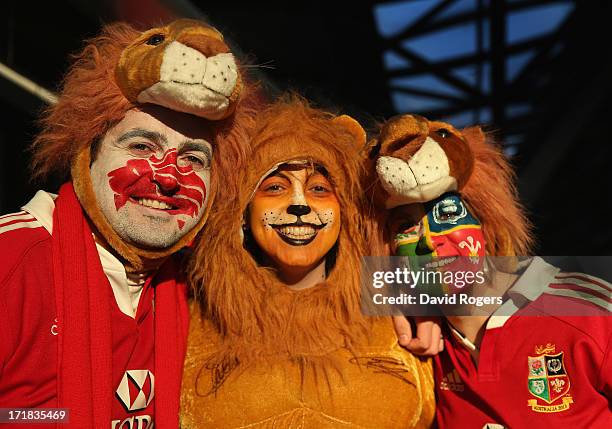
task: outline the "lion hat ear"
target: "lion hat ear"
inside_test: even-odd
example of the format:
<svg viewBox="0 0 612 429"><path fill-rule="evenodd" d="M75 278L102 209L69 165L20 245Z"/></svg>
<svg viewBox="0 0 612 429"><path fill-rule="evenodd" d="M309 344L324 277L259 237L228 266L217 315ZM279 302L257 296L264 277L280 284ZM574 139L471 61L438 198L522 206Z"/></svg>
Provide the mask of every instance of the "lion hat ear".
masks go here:
<svg viewBox="0 0 612 429"><path fill-rule="evenodd" d="M359 122L350 116L346 115L341 115L332 119L332 123L339 125L347 131L350 135L354 137L353 141L356 148L360 150L365 146L367 138L366 132Z"/></svg>

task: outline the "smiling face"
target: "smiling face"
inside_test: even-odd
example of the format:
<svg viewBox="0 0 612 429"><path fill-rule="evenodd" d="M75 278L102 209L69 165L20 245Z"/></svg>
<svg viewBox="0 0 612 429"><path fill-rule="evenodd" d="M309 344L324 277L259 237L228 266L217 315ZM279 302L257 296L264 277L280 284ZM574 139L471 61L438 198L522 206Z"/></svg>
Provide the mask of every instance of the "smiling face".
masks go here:
<svg viewBox="0 0 612 429"><path fill-rule="evenodd" d="M401 207L395 210L394 217L398 220L394 228L397 233L395 240L396 255L412 257L416 266L444 271L468 271L475 272L482 268L485 254L485 238L480 223L472 214L459 195L455 193L447 193L425 204L414 204Z"/></svg>
<svg viewBox="0 0 612 429"><path fill-rule="evenodd" d="M334 190L323 169L302 163L298 164L284 164L263 180L257 189L249 206L248 224L256 243L281 271L288 273L313 269L320 263L337 241L340 230L340 206Z"/></svg>
<svg viewBox="0 0 612 429"><path fill-rule="evenodd" d="M212 159L212 148L210 142L210 134L204 127L204 121L195 117L156 107L128 111L124 118L106 133L100 144L94 161L91 166L91 174L94 192L101 210L115 232L126 242L148 248L165 248L173 245L199 222L205 211L210 180L210 167Z"/></svg>
<svg viewBox="0 0 612 429"><path fill-rule="evenodd" d="M404 255L425 255L430 254L441 258L464 257L481 257L485 255L485 242L480 223L470 212L459 195L455 193L447 193L425 204L414 204L401 209L408 222L405 228L400 227L400 233L396 238L397 253Z"/></svg>

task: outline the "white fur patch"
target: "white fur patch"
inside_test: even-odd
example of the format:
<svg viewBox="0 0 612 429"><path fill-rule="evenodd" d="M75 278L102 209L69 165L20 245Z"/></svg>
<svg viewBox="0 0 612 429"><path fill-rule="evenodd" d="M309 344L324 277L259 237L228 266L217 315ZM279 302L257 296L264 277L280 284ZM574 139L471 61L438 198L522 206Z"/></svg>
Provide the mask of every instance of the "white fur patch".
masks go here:
<svg viewBox="0 0 612 429"><path fill-rule="evenodd" d="M406 162L398 158L387 156L382 156L377 160L376 169L382 185L387 192L392 195L406 195L418 185L414 174Z"/></svg>
<svg viewBox="0 0 612 429"><path fill-rule="evenodd" d="M160 71L160 81L140 93L137 100L142 103L151 103L160 105L174 110L188 113L213 120L222 118L229 107L229 97L232 93L236 85L238 77L237 66L232 54L219 54L208 58L200 52L174 40L166 47Z"/></svg>
<svg viewBox="0 0 612 429"><path fill-rule="evenodd" d="M199 85L188 85L171 82L158 82L144 91L138 96L137 101L141 103L151 103L163 106L173 110L192 114L212 120L216 120L222 118L230 104L228 98L209 89Z"/></svg>
<svg viewBox="0 0 612 429"><path fill-rule="evenodd" d="M434 182L445 176L450 175L450 169L448 160L444 151L435 140L428 137L422 146L409 161L408 163L416 178L418 184L423 185Z"/></svg>
<svg viewBox="0 0 612 429"><path fill-rule="evenodd" d="M173 41L165 49L160 70L160 82L178 82L183 83L198 84L203 81L207 60L206 56L198 51L179 42Z"/></svg>
<svg viewBox="0 0 612 429"><path fill-rule="evenodd" d="M457 186L456 179L450 175L450 167L445 152L436 141L428 137L422 146L408 162L398 158L386 156L380 157L377 161L376 169L382 185L390 197L387 201L387 208L417 202L424 202L435 198L448 191L456 190Z"/></svg>
<svg viewBox="0 0 612 429"><path fill-rule="evenodd" d="M238 75L237 72L237 67L233 55L229 53L219 54L212 57L208 58L207 67L202 81L203 85L227 97L231 96L236 84Z"/></svg>

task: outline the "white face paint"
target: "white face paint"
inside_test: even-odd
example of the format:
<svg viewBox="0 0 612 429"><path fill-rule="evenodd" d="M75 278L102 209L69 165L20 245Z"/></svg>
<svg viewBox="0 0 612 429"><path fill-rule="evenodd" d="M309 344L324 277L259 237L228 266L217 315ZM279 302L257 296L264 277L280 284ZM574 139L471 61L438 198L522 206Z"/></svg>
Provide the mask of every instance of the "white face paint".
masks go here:
<svg viewBox="0 0 612 429"><path fill-rule="evenodd" d="M102 140L95 160L91 166L91 176L94 190L100 209L116 233L127 242L150 248L166 248L174 244L197 224L204 214L210 186L210 171L212 148L208 140L211 133L203 127L204 121L192 116L156 107L128 111L123 120L108 131Z"/></svg>

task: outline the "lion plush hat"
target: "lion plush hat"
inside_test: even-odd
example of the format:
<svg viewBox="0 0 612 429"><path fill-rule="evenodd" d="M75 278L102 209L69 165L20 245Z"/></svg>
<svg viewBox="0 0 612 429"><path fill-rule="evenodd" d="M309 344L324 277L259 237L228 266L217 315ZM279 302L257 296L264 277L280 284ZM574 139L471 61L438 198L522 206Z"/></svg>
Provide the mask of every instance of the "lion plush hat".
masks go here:
<svg viewBox="0 0 612 429"><path fill-rule="evenodd" d="M391 119L383 125L378 138L370 143L370 156L374 165L370 168L373 199L379 207L389 209L406 204L429 201L449 191L458 191L482 225L486 242L487 253L492 256L526 256L530 253L533 240L531 228L517 194L514 171L497 144L477 126L459 130L447 123L429 120L417 115L401 115Z"/></svg>
<svg viewBox="0 0 612 429"><path fill-rule="evenodd" d="M251 356L271 354L294 355L316 355L338 347L357 336L364 323L360 310L359 291L359 256L365 253L364 237L360 232L363 226L362 211L358 209L363 202L360 180L363 165L358 152L365 145L365 133L358 123L348 116L336 116L311 108L304 100L295 96L279 102L260 114L252 142L253 152L237 198L233 201L218 201L197 244L190 269L191 280L202 300L204 313L215 325L225 339L225 357L247 359ZM335 265L323 283L307 290L293 291L280 281L272 269L258 265L252 254L245 249L242 232L243 217L254 191L263 177L282 162L305 161L325 168L334 187L341 207L341 230L337 244Z"/></svg>
<svg viewBox="0 0 612 429"><path fill-rule="evenodd" d="M255 105L259 102L254 90L243 82L235 62L220 33L202 22L182 19L141 33L123 22L105 26L100 35L88 41L84 49L75 57L75 61L64 79L58 103L46 112L41 121L42 130L32 145L33 157L32 167L34 177L43 177L55 172L65 181L69 171L79 200L100 234L127 263L126 268L130 270L143 269L148 261L155 261L175 252L192 241L206 220L206 212L197 226L172 247L160 250L147 250L125 242L116 234L100 210L93 191L89 169L96 145L103 135L123 118L126 112L142 103L155 103L172 109L197 115L210 122L215 138L215 156L213 157L210 206L218 189L218 177L226 177L246 159L247 130L253 123ZM231 193L233 188L226 182L224 192ZM205 71L199 64L208 63Z"/></svg>

